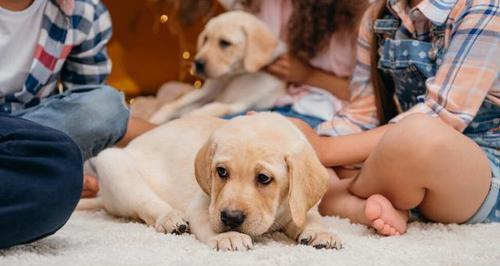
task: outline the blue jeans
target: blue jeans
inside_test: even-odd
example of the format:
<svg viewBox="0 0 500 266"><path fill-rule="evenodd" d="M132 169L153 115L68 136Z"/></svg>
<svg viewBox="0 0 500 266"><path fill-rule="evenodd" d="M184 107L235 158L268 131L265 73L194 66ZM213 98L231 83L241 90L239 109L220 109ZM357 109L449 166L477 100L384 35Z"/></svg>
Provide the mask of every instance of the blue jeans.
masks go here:
<svg viewBox="0 0 500 266"><path fill-rule="evenodd" d="M307 124L313 128L315 128L322 123L325 122L323 119L317 117L306 115L301 114L293 110L292 105L284 105L286 106L274 107L269 110L259 110L262 111L266 111L275 112L287 117L291 117L300 119L307 123ZM229 115L222 117L225 119L229 119L242 115L246 115L247 111L241 113Z"/></svg>
<svg viewBox="0 0 500 266"><path fill-rule="evenodd" d="M19 118L4 115L0 115L0 249L33 241L53 233L63 226L69 218L79 199L82 187L83 173L82 159L80 150L73 140L60 131Z"/></svg>
<svg viewBox="0 0 500 266"><path fill-rule="evenodd" d="M108 86L103 85L97 86L94 85L90 86L83 86L43 99L39 105L10 114L13 116L19 117L62 131L72 138L80 147L84 160L92 157L96 155L102 150L114 144L123 137L127 129L129 116L129 112L125 104L123 94Z"/></svg>

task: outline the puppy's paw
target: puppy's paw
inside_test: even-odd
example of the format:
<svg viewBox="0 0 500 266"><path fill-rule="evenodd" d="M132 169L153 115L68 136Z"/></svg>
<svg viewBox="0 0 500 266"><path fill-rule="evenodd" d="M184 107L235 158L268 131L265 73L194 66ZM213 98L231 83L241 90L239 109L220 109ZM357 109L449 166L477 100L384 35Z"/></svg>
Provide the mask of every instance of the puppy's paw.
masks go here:
<svg viewBox="0 0 500 266"><path fill-rule="evenodd" d="M325 230L317 229L306 229L299 235L298 240L298 244L308 245L312 246L318 249L342 249L342 243L339 237L332 233Z"/></svg>
<svg viewBox="0 0 500 266"><path fill-rule="evenodd" d="M196 109L181 116L182 117L200 117L209 116L216 117L225 115L231 113L231 106L227 104L217 102L213 102L213 103L208 104L198 109Z"/></svg>
<svg viewBox="0 0 500 266"><path fill-rule="evenodd" d="M166 214L159 217L155 224L155 228L157 232L164 233L182 234L188 232L189 232L189 223L185 217L184 213L180 211L176 210L172 210Z"/></svg>
<svg viewBox="0 0 500 266"><path fill-rule="evenodd" d="M239 232L230 231L230 232L221 233L215 236L210 240L208 244L214 249L220 251L245 251L253 248L253 244L252 240L250 236Z"/></svg>

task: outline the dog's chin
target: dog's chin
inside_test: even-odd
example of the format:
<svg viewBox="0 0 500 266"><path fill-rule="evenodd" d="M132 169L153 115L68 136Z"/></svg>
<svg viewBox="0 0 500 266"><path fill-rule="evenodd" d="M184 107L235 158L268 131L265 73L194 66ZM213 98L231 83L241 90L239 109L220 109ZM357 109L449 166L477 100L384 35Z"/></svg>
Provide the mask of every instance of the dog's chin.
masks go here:
<svg viewBox="0 0 500 266"><path fill-rule="evenodd" d="M232 231L243 233L253 237L260 236L270 231L271 227L272 227L272 223L266 224L268 223L248 223L236 228L231 228L227 226L225 226L222 222L218 222L215 226L212 226L215 232L218 233L222 233Z"/></svg>
<svg viewBox="0 0 500 266"><path fill-rule="evenodd" d="M226 77L231 75L233 73L227 72L213 73L207 72L209 73L205 73L201 74L204 79L218 79ZM200 75L199 73L198 75Z"/></svg>
<svg viewBox="0 0 500 266"><path fill-rule="evenodd" d="M248 229L243 227L239 232L255 237L258 236L260 236L266 233L270 230L271 226L272 225L267 226L265 225L261 225L263 226L259 226L256 228L248 228Z"/></svg>
<svg viewBox="0 0 500 266"><path fill-rule="evenodd" d="M196 72L196 75L204 79L219 79L233 76L233 75L237 74L236 71L235 71L231 69L213 70L208 69L202 73Z"/></svg>

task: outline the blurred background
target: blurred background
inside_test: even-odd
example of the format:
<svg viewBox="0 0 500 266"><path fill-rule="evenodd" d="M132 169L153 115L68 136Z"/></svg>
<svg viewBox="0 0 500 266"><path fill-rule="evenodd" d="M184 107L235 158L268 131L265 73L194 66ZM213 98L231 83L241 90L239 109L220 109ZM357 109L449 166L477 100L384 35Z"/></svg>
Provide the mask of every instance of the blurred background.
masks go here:
<svg viewBox="0 0 500 266"><path fill-rule="evenodd" d="M113 71L108 81L112 86L125 92L128 99L142 95L153 95L163 83L175 80L185 82L200 88L202 82L190 72L191 61L196 51L196 39L206 22L212 17L224 11L224 7L216 0L103 0L110 12L113 24L113 37L108 47L108 52L113 62Z"/></svg>

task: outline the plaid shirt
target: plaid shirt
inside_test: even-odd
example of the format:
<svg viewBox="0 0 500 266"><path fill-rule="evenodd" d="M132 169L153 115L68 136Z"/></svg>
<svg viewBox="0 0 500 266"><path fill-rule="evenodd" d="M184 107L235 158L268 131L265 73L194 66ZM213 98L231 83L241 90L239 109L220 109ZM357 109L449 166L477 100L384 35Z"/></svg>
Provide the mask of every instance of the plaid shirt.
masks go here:
<svg viewBox="0 0 500 266"><path fill-rule="evenodd" d="M48 0L45 9L39 36L29 74L21 90L0 99L0 113L10 113L14 111L33 106L38 104L42 98L47 97L54 93L58 81L67 90L79 85L98 84L104 83L111 70L111 62L107 56L106 45L111 37L112 32L110 16L104 5L98 0Z"/></svg>
<svg viewBox="0 0 500 266"><path fill-rule="evenodd" d="M473 119L484 101L489 101L495 105L500 106L500 84L498 80L498 75L500 67L500 50L498 46L500 38L500 4L498 0L425 0L412 9L407 6L407 0L388 0L388 9L402 20L400 32L406 32L408 36L396 33L396 38L409 38L422 39L429 35L431 25L446 25L445 40L446 53L440 66L435 76L426 80L427 91L425 101L416 105L412 108L396 117L390 122L397 122L406 116L413 113L423 113L436 117L459 131L463 131ZM373 12L370 8L365 14L362 22L358 38L357 59L351 87L353 97L351 103L332 119L319 126L318 133L333 136L354 133L373 128L378 125L374 102L373 89L370 78L370 50L369 46L372 36Z"/></svg>

